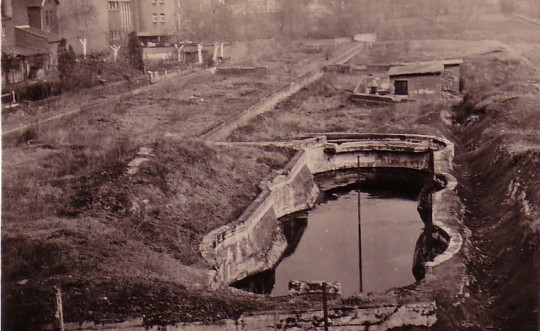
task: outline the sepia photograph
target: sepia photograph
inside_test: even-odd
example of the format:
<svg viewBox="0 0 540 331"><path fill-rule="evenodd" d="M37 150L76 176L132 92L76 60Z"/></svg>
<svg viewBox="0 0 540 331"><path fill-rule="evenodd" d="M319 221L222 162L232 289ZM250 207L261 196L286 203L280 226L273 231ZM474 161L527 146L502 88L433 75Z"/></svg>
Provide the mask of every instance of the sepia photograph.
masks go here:
<svg viewBox="0 0 540 331"><path fill-rule="evenodd" d="M0 0L2 17L1 54L1 331L423 331L540 331L540 0Z"/></svg>

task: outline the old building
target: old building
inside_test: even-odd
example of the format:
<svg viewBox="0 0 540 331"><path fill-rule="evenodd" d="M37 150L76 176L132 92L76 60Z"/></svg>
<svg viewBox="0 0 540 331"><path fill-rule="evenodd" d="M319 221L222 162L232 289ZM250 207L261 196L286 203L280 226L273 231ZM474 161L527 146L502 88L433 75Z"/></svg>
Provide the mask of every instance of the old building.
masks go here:
<svg viewBox="0 0 540 331"><path fill-rule="evenodd" d="M31 27L48 32L58 33L57 9L59 4L59 0L28 0L27 6L28 14L28 23Z"/></svg>
<svg viewBox="0 0 540 331"><path fill-rule="evenodd" d="M56 9L60 2L53 0L42 0L38 1L30 0L2 0L2 71L3 75L2 84L7 85L29 80L41 79L54 72L58 62L57 55L58 45L62 38L51 31L57 30Z"/></svg>
<svg viewBox="0 0 540 331"><path fill-rule="evenodd" d="M129 33L135 31L145 45L153 46L166 43L174 36L178 35L180 15L180 5L182 1L174 0L72 0L59 7L59 25L61 33L79 54L83 53L83 39L86 44L86 53L109 51L110 45L126 45Z"/></svg>
<svg viewBox="0 0 540 331"><path fill-rule="evenodd" d="M108 14L108 38L109 44L125 44L127 40L127 37L130 32L134 31L136 26L134 21L137 13L136 3L130 0L109 0L107 6Z"/></svg>
<svg viewBox="0 0 540 331"><path fill-rule="evenodd" d="M441 76L444 71L444 65L439 62L435 62L431 63L425 63L391 67L388 71L388 75L390 79L390 84L394 95L407 97L419 100L430 100L440 98L442 94L442 81Z"/></svg>
<svg viewBox="0 0 540 331"><path fill-rule="evenodd" d="M427 65L442 64L444 69L441 75L442 83L442 92L450 93L451 94L456 95L460 93L460 72L461 64L463 64L463 59L444 59L442 60L426 61L411 63L395 63L390 66L404 66Z"/></svg>
<svg viewBox="0 0 540 331"><path fill-rule="evenodd" d="M137 33L142 42L147 46L161 45L165 46L174 40L173 36L177 35L180 28L180 9L181 1L175 0L137 0L135 6L137 7L136 28Z"/></svg>

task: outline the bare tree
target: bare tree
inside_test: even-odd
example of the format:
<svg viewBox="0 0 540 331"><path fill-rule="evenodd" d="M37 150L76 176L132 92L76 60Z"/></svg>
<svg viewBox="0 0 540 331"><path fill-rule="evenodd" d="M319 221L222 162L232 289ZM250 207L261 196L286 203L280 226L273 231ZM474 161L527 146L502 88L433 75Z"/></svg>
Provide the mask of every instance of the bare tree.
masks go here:
<svg viewBox="0 0 540 331"><path fill-rule="evenodd" d="M61 3L66 8L62 12L66 13L58 17L59 25L71 30L75 30L82 36L91 33L94 27L96 18L96 9L92 0L72 0Z"/></svg>

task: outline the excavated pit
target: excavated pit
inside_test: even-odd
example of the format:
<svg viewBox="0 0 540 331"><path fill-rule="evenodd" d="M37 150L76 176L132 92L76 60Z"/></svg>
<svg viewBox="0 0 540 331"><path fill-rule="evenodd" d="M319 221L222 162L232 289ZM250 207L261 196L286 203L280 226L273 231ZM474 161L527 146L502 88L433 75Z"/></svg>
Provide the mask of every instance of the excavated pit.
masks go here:
<svg viewBox="0 0 540 331"><path fill-rule="evenodd" d="M357 172L349 170L327 172L315 176L315 180L321 192L313 209L288 215L280 219L281 230L287 241L287 247L277 266L231 284L234 287L256 293L280 296L289 294L289 281L312 282L318 281L339 282L342 296L347 297L360 293L360 265L362 269L362 292L383 292L391 288L407 286L422 278L426 272L413 261L424 249L416 245L423 245L422 234L424 227L418 208L418 197L423 187L429 179L430 173L425 171L387 168L389 169L362 169L360 174L361 182L361 210L362 258L360 264L359 249ZM447 244L444 240L434 241L443 251Z"/></svg>
<svg viewBox="0 0 540 331"><path fill-rule="evenodd" d="M280 274L275 272L303 243L302 237L307 236L305 215L298 221L291 221L301 213L312 209L318 201L326 201L325 208L338 200L329 201L328 197L336 197L346 203L356 204L355 193L349 191L355 187L357 170L362 169L364 200L369 195L377 198L374 202L398 198L408 203L416 228L404 235L397 222L384 229L380 222L376 224L378 234L371 234L375 242L385 243L378 248L363 251L363 273L375 271L368 286L361 293L379 292L408 285L425 277L429 284L434 280L426 276L452 257L461 249L462 238L456 225L455 216L450 209L455 199L456 180L448 173L452 169L453 145L450 141L432 136L393 134L326 134L301 140L295 143L298 152L289 163L277 176L264 180L261 184L261 193L235 222L214 230L205 237L200 247L203 257L215 267L212 287L234 286L255 292L276 295L284 294L289 278L318 278L314 279L300 279L300 292L297 287L290 294L298 294L321 291L322 281L336 283L324 275L287 276L277 282L281 292L271 292ZM389 274L389 266L378 270L368 263L369 259L378 262L392 259L404 250L409 252L398 269L406 270L406 276L398 274L395 281L374 285L373 278L381 278L380 273ZM334 254L346 264L352 261L353 268L359 264L357 241L352 240L348 248ZM391 247L388 242L402 237L407 239L405 244L396 248L386 256L377 256L384 247ZM343 292L347 296L358 293L359 280L357 285L348 286ZM314 239L315 245L307 249L308 254L320 257L315 251L318 239ZM321 267L320 262L312 262L315 270L332 269L332 266ZM356 214L354 208L336 207L344 212ZM353 233L347 229L341 229L335 233ZM352 280L359 274L357 266ZM357 224L353 216L349 224ZM310 213L317 213L320 207ZM396 208L382 207L388 210ZM366 226L372 221L366 220Z"/></svg>

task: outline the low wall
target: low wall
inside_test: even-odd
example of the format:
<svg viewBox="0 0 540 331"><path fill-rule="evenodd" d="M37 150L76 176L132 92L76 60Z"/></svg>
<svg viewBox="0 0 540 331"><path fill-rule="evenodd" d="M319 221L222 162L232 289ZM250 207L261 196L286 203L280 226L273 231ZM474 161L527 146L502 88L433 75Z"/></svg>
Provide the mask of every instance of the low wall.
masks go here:
<svg viewBox="0 0 540 331"><path fill-rule="evenodd" d="M329 134L325 136L303 141L299 147L301 149L279 176L271 180L266 180L261 183L262 192L237 221L210 232L203 240L200 247L202 255L216 270L214 287L224 286L254 274L274 267L279 261L287 245L284 236L280 231L277 219L291 213L311 208L315 203L319 190L312 175L335 170L356 168L360 155L360 166L364 168L389 167L422 170L429 170L434 163L435 172L446 177L449 184L434 196L437 206L433 206L433 223L449 234L452 240L446 252L427 265L431 268L453 256L461 248L461 236L445 222L445 217L449 217L442 206L445 194L451 194L455 186L455 179L446 173L452 169L453 144L446 140L428 136L416 135L382 134ZM433 163L429 161L431 149L434 156Z"/></svg>
<svg viewBox="0 0 540 331"><path fill-rule="evenodd" d="M265 66L249 66L247 67L217 67L216 70L216 74L227 75L265 75L269 69Z"/></svg>
<svg viewBox="0 0 540 331"><path fill-rule="evenodd" d="M246 110L234 116L220 125L203 134L201 138L211 141L217 141L225 139L228 136L236 129L247 124L250 120L263 113L273 110L278 103L286 99L299 91L304 87L318 80L323 77L323 72L319 70L315 72L305 75L298 81L280 89L270 96L262 101L252 106Z"/></svg>
<svg viewBox="0 0 540 331"><path fill-rule="evenodd" d="M162 60L177 59L178 55L178 50L174 47L144 47L143 50L143 56L144 60Z"/></svg>
<svg viewBox="0 0 540 331"><path fill-rule="evenodd" d="M158 331L162 330L175 331L202 331L206 330L223 331L229 331L282 330L324 330L324 312L320 310L305 310L303 311L286 311L267 313L244 314L235 320L227 319L215 324L191 323L152 327L144 325L142 319L134 320L127 322L103 325L95 323L66 323L65 329L70 331L83 330L117 331L121 330L140 331ZM436 303L432 302L411 303L402 305L391 304L382 306L361 307L351 306L344 306L328 309L328 319L331 330L353 331L364 330L375 330L380 331L401 329L414 331L416 327L423 330L432 326L437 322L436 313L437 308Z"/></svg>

